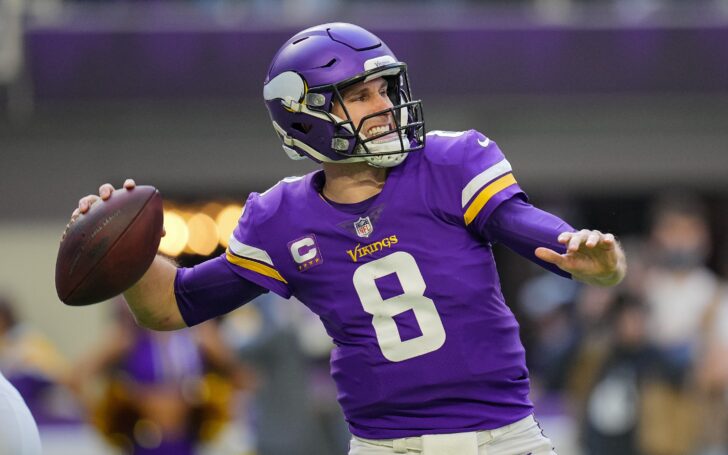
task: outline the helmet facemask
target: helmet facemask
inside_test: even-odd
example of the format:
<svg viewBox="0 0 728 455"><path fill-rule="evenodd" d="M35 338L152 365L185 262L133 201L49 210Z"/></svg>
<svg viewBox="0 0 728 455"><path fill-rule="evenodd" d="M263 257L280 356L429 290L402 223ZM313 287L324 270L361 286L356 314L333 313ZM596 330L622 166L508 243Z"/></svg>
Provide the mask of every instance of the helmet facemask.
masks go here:
<svg viewBox="0 0 728 455"><path fill-rule="evenodd" d="M345 158L360 158L375 167L392 167L401 163L409 152L419 150L424 147L425 136L421 100L412 101L405 65L400 63L374 69L349 80L334 85L312 88L312 92L329 93L330 97L326 106L329 112L326 112L335 126L330 149ZM344 102L343 92L348 88L360 82L366 82L381 77L387 81L387 95L391 101L392 107L366 115L355 126ZM363 130L368 120L385 115L393 120L394 126L386 131L380 131L368 137ZM330 112L334 102L340 105L346 118L340 118Z"/></svg>

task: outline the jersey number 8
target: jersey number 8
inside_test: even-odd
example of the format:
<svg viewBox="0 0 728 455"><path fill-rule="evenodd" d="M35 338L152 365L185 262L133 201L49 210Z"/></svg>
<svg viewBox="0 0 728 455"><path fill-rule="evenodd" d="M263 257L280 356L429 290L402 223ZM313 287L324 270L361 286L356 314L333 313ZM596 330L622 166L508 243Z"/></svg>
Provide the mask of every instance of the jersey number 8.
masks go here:
<svg viewBox="0 0 728 455"><path fill-rule="evenodd" d="M424 295L426 285L414 257L408 253L400 251L360 266L353 274L353 283L365 311L373 316L373 325L381 351L385 358L393 362L399 362L437 350L444 344L446 336L443 325L433 301ZM409 310L413 312L421 332L420 336L403 341L400 336L394 317ZM403 293L383 300L375 280L394 273L400 282Z"/></svg>

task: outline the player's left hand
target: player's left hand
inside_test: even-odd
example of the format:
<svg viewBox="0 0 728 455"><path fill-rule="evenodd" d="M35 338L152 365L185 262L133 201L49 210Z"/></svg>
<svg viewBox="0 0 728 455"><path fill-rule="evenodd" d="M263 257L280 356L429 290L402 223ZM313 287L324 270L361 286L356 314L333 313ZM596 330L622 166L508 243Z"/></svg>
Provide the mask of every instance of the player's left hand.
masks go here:
<svg viewBox="0 0 728 455"><path fill-rule="evenodd" d="M564 232L559 235L558 242L567 246L566 252L562 254L548 248L540 247L535 250L535 254L539 259L553 264L571 274L573 278L586 283L604 286L612 286L618 284L623 279L626 272L626 260L622 249L612 233L603 234L599 231L583 229L577 232Z"/></svg>

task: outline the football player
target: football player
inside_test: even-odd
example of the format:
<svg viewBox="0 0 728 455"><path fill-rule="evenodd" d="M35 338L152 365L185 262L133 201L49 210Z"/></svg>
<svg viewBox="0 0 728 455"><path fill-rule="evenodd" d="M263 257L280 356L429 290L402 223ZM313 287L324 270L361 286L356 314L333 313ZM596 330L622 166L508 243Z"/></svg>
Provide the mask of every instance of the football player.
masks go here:
<svg viewBox="0 0 728 455"><path fill-rule="evenodd" d="M338 397L353 435L350 455L406 453L477 455L552 454L552 446L535 421L529 396L529 379L516 319L504 302L491 246L498 241L555 273L591 284L610 286L619 283L626 272L625 257L613 235L593 230L576 230L558 218L529 204L508 162L496 143L478 131L426 131L420 103L411 96L406 65L375 35L353 24L333 23L305 29L286 42L274 57L262 91L274 128L290 158L308 158L322 164L320 170L301 177L286 178L264 193L251 194L225 254L192 268L178 268L159 256L141 280L124 294L140 325L162 330L188 327L232 310L267 291L298 299L318 315L336 345L331 354L331 372L338 386ZM78 211L85 212L98 196L81 198ZM110 197L113 187L107 183L99 189L101 199Z"/></svg>
<svg viewBox="0 0 728 455"><path fill-rule="evenodd" d="M22 397L9 381L0 372L0 454L27 455L42 455L41 442L37 426L31 413Z"/></svg>

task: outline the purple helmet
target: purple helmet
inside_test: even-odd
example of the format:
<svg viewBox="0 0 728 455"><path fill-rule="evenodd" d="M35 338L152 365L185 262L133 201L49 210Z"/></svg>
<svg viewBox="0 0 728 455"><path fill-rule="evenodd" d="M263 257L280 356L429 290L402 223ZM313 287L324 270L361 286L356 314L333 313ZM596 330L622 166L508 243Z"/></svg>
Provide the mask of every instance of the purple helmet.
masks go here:
<svg viewBox="0 0 728 455"><path fill-rule="evenodd" d="M317 162L353 162L366 161L375 166L390 167L400 163L409 152L423 148L425 139L424 123L420 100L412 101L405 63L397 60L393 53L377 36L358 26L344 23L331 23L317 26L299 32L285 43L273 58L264 85L264 98L275 129L282 141L284 150L293 159L310 158ZM356 83L380 77L388 80L387 91L393 107L368 115L356 126L344 107L346 118L340 118L330 113L334 99L343 107L342 90ZM366 119L389 114L396 124L391 129L366 138L360 130Z"/></svg>

